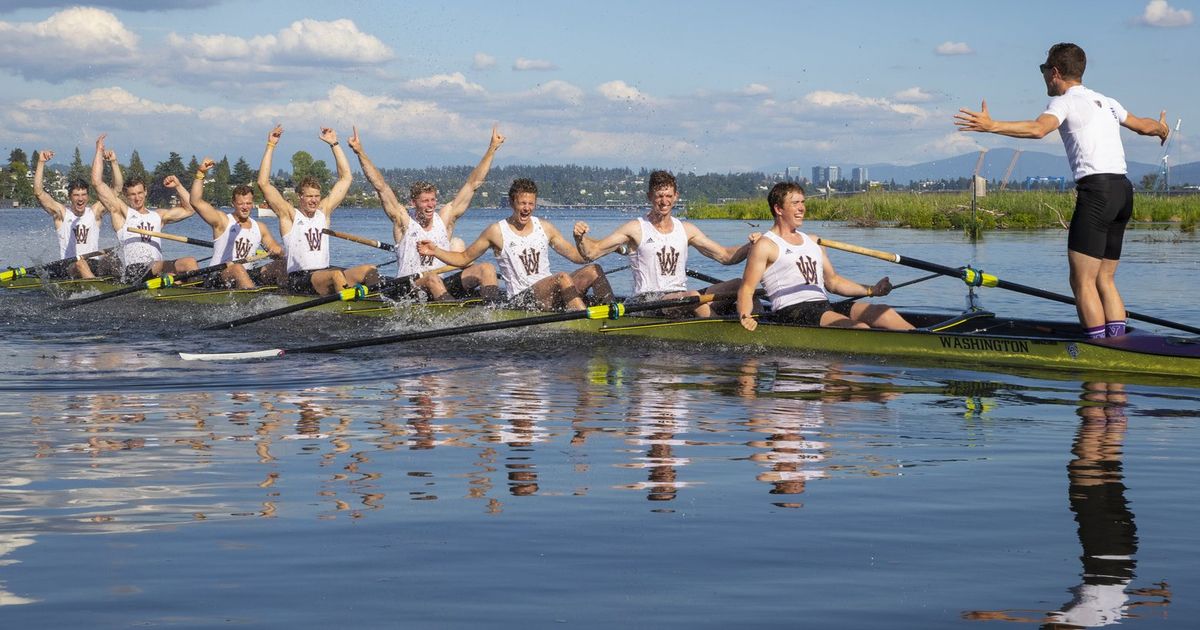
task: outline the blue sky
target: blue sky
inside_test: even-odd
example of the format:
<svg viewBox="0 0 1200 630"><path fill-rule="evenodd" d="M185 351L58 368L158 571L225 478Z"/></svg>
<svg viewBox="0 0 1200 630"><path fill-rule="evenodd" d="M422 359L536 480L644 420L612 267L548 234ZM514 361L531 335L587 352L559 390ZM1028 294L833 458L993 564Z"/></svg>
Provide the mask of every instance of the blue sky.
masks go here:
<svg viewBox="0 0 1200 630"><path fill-rule="evenodd" d="M1200 160L1200 145L1190 139L1189 128L1200 129L1200 84L1191 68L1200 57L1199 0L1136 0L1045 3L1017 0L997 5L954 2L655 2L468 1L441 3L358 1L106 0L85 5L51 0L0 0L0 148L52 148L65 157L77 145L88 159L96 135L104 131L123 158L135 147L150 166L173 150L187 156L244 156L256 166L266 134L276 122L284 125L283 156L302 149L327 157L317 135L322 124L336 128L344 139L357 124L368 152L382 167L473 163L486 147L493 122L509 137L496 162L661 167L699 172L782 169L786 165L912 163L934 160L982 148L1013 147L1062 154L1057 134L1036 142L956 132L951 119L958 107L976 108L984 97L998 120L1034 118L1048 101L1037 66L1053 42L1076 41L1090 56L1084 84L1116 98L1134 114L1184 120L1170 153L1173 164ZM1125 132L1128 158L1154 164L1164 155L1157 142Z"/></svg>

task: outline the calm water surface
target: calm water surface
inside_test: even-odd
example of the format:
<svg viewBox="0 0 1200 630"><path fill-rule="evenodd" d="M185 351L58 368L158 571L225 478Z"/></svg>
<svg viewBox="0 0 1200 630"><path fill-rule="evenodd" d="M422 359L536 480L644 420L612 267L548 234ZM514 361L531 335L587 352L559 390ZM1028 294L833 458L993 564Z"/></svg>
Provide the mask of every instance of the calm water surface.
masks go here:
<svg viewBox="0 0 1200 630"><path fill-rule="evenodd" d="M1065 623L1077 626L1192 627L1200 622L1200 553L1194 539L1200 444L1200 387L1190 382L1063 373L1001 373L702 345L678 346L566 335L531 329L245 364L192 364L176 359L178 350L235 350L360 337L433 325L409 318L350 322L308 313L217 335L196 328L248 313L248 307L200 308L125 298L52 314L46 295L0 292L0 557L0 627L816 627L946 627ZM975 246L953 233L853 229L832 224L808 226L817 234L951 265L972 264L1010 280L1067 293L1063 233L994 234ZM1196 238L1140 229L1129 234L1120 280L1132 309L1198 325ZM55 257L48 222L40 211L5 211L4 264L24 264ZM959 308L962 283L940 278L899 290L887 299L894 304ZM988 289L984 304L997 311L1070 320L1069 308ZM837 269L855 279L905 281L922 273L836 252ZM377 237L389 234L379 211L349 210L335 217L335 228ZM578 214L603 233L633 215L549 212L549 219L566 230ZM385 261L388 255L349 243L336 243L335 263ZM700 222L709 235L731 244L755 228L742 222ZM502 213L473 211L457 230L468 239ZM706 261L693 267L726 278L740 273ZM178 232L210 239L206 226L188 222ZM168 242L168 256L201 251ZM628 271L613 276L618 290L629 289Z"/></svg>

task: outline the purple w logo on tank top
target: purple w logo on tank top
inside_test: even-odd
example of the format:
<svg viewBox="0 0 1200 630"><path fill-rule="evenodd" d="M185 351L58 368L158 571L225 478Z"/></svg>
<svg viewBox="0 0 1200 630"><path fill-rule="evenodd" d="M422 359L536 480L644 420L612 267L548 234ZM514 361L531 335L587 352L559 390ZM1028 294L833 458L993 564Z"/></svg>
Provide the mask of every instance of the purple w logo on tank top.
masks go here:
<svg viewBox="0 0 1200 630"><path fill-rule="evenodd" d="M678 261L681 254L672 247L666 247L656 252L661 276L672 276L676 274Z"/></svg>
<svg viewBox="0 0 1200 630"><path fill-rule="evenodd" d="M796 264L800 272L803 276L806 282L811 285L815 285L818 281L817 262L810 257L804 256L796 259Z"/></svg>
<svg viewBox="0 0 1200 630"><path fill-rule="evenodd" d="M304 232L304 235L310 251L321 251L322 234L321 229L315 228L310 228Z"/></svg>
<svg viewBox="0 0 1200 630"><path fill-rule="evenodd" d="M84 243L88 240L89 231L88 227L83 225L76 225L72 227L73 235L77 243Z"/></svg>
<svg viewBox="0 0 1200 630"><path fill-rule="evenodd" d="M526 275L531 275L536 274L540 266L540 252L532 249L526 248L519 256L525 271Z"/></svg>

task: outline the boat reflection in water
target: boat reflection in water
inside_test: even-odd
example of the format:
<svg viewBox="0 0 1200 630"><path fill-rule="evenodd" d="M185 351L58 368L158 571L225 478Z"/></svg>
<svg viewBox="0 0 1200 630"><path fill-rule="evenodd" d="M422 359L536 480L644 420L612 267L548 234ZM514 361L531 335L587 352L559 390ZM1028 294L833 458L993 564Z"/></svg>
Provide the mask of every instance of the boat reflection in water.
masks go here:
<svg viewBox="0 0 1200 630"><path fill-rule="evenodd" d="M1120 623L1122 619L1135 616L1130 610L1137 607L1164 607L1169 605L1171 593L1165 581L1143 588L1129 588L1135 578L1138 539L1133 514L1126 499L1122 458L1128 423L1126 412L1128 397L1121 383L1086 382L1077 412L1081 419L1072 448L1073 459L1067 464L1070 508L1078 525L1077 531L1082 550L1082 583L1068 589L1073 598L1056 610L1048 611L1041 618L1028 616L1029 610L968 611L962 617L973 620L1039 623L1048 628L1090 628Z"/></svg>

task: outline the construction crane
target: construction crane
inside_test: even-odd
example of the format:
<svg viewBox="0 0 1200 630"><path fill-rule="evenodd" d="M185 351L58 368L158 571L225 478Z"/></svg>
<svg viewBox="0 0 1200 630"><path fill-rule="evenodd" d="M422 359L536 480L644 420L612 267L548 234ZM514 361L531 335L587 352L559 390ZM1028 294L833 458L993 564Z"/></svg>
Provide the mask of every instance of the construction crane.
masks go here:
<svg viewBox="0 0 1200 630"><path fill-rule="evenodd" d="M1023 150L1015 150L1011 160L1001 180L999 190L1004 191L1017 162Z"/></svg>

